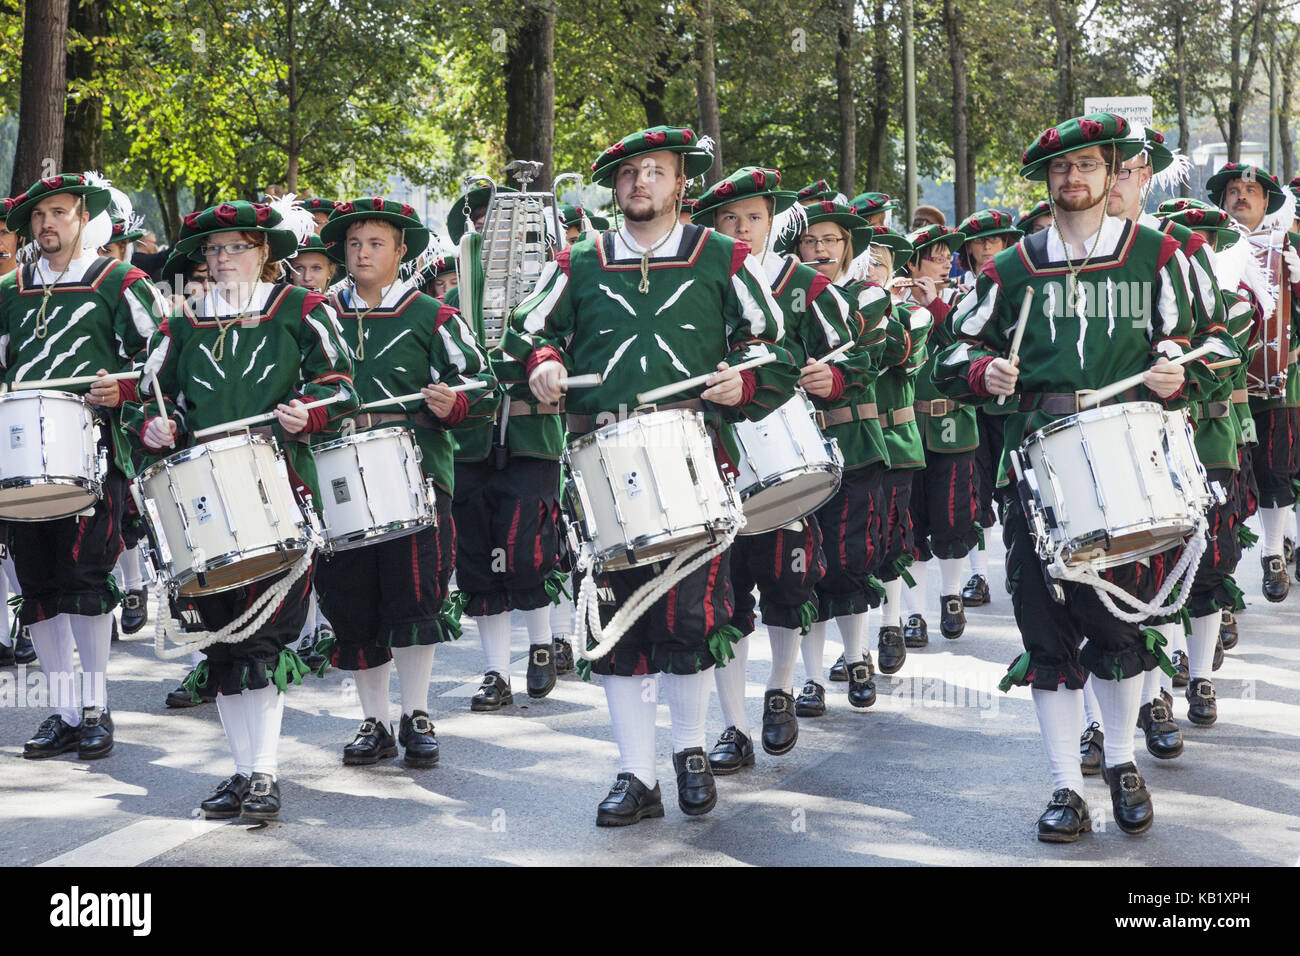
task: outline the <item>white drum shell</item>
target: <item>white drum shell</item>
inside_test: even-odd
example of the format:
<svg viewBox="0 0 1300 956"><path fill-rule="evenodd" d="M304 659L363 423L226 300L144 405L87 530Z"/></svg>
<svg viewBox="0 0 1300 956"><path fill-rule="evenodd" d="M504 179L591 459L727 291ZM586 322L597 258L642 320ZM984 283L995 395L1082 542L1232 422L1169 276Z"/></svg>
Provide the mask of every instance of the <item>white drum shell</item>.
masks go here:
<svg viewBox="0 0 1300 956"><path fill-rule="evenodd" d="M51 520L70 516L93 506L102 494L102 472L98 441L99 433L92 409L81 396L50 390L27 390L0 395L0 519L20 521Z"/></svg>
<svg viewBox="0 0 1300 956"><path fill-rule="evenodd" d="M833 497L839 486L844 460L834 439L826 438L816 424L813 406L802 393L797 395L759 421L744 421L733 427L739 448L736 483L746 518L745 535L759 534L784 526L811 513Z"/></svg>
<svg viewBox="0 0 1300 956"><path fill-rule="evenodd" d="M1204 471L1195 450L1191 427L1185 412L1167 412L1156 403L1138 402L1094 408L1055 422L1029 435L1019 448L1022 460L1032 472L1032 483L1050 540L1050 558L1059 555L1068 565L1089 564L1102 569L1131 562L1176 547L1194 530L1198 516L1212 501Z"/></svg>
<svg viewBox="0 0 1300 956"><path fill-rule="evenodd" d="M336 551L365 546L389 538L413 533L436 524L433 488L426 481L420 465L420 450L408 428L398 426L366 431L312 447L319 482L327 548Z"/></svg>
<svg viewBox="0 0 1300 956"><path fill-rule="evenodd" d="M568 474L568 504L575 532L592 546L598 569L617 570L644 563L665 560L691 546L744 523L735 487L721 476L710 436L699 413L675 409L639 415L604 427L569 444L564 455Z"/></svg>

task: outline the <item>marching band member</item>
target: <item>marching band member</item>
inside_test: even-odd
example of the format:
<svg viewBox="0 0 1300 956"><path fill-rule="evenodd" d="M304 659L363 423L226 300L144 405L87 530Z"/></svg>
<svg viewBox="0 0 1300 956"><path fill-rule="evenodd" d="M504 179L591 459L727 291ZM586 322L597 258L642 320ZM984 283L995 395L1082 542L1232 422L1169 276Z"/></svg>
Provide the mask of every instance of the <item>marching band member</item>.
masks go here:
<svg viewBox="0 0 1300 956"><path fill-rule="evenodd" d="M63 173L40 180L11 202L6 228L37 243L39 258L0 279L0 357L8 384L125 370L144 346L166 304L143 272L115 259L95 254L110 233L108 184L92 174ZM121 396L131 391L123 382L103 382L89 388L88 401L98 407L110 453L102 494L90 514L49 521L12 522L7 529L22 602L18 620L28 629L56 709L24 746L24 758L46 758L75 750L80 759L106 758L114 747L114 728L107 700L107 667L118 595L109 578L123 547L122 529L131 456L116 427ZM81 660L81 707L77 707L74 647ZM66 390L87 393L85 386Z"/></svg>
<svg viewBox="0 0 1300 956"><path fill-rule="evenodd" d="M772 667L764 697L762 745L767 754L787 754L797 741L798 725L793 709L793 674L799 646L798 631L806 631L817 617L815 588L826 570L817 516L811 514L792 525L758 535L738 536L730 551L735 605L730 622L746 636L734 644L735 660L713 671L726 727L708 758L712 769L718 775L732 774L754 763L754 749L743 698L750 636L755 626L753 589L759 588L759 609L772 646ZM801 370L800 384L809 395L824 401L838 399L850 386L843 362L819 364L816 359L859 337L857 314L827 277L790 256L774 253L777 215L797 229L797 219L785 214L797 200L794 192L781 190L779 170L746 166L710 188L700 198L692 219L748 246L753 264L764 274L785 320L783 344Z"/></svg>
<svg viewBox="0 0 1300 956"><path fill-rule="evenodd" d="M322 241L320 235L316 233L308 236L293 256L284 263L290 280L296 286L324 295L333 284L339 271L338 265L331 257L331 247Z"/></svg>
<svg viewBox="0 0 1300 956"><path fill-rule="evenodd" d="M490 419L499 401L492 386L476 394L451 392L450 385L476 377L488 364L458 311L398 280L401 263L417 258L430 238L410 206L376 197L338 203L319 237L345 263L350 283L330 299L352 359L352 382L361 403L421 392L425 397L412 408L356 414L355 429L360 432L402 424L411 427L421 451L421 468L436 484L437 527L335 553L321 562L315 586L335 634L331 664L354 673L364 719L353 741L342 749L344 764L367 765L396 755L400 743L408 767L433 767L438 761L438 747L427 701L436 644L458 637L440 617L454 563L455 528L451 512L453 465L449 430ZM397 737L390 726L389 681L395 666L403 705Z"/></svg>
<svg viewBox="0 0 1300 956"><path fill-rule="evenodd" d="M1192 331L1186 260L1172 236L1106 215L1105 204L1121 162L1141 150L1123 117L1096 113L1066 121L1045 131L1024 153L1022 176L1048 182L1054 226L995 256L977 280L975 291L960 302L950 322L959 341L940 354L935 383L952 397L970 403L1014 395L1019 409L1007 418L1001 480L1008 481L1008 454L1029 432L1078 410L1077 389L1101 387L1140 371L1145 384L1136 392L1176 408L1198 397L1204 362L1188 368L1168 361L1188 348ZM1049 587L1021 504L1013 498L1003 530L1008 544L1007 568L1017 623L1026 649L1009 670L1003 686L1030 685L1054 782L1052 800L1038 822L1038 838L1048 842L1072 842L1091 827L1075 737L1083 721L1081 688L1090 672L1105 726L1119 730L1104 737L1104 773L1110 787L1115 821L1126 834L1148 830L1154 817L1150 795L1134 760L1132 731L1140 709L1143 674L1162 660L1159 639L1109 614L1091 588L1066 582ZM1146 283L1151 290L1149 315L1142 315L1135 295L1126 303L1104 295L1109 282ZM1033 298L1017 361L1005 359L1028 284L1043 290ZM1144 600L1136 563L1106 570L1107 579ZM1064 603L1057 603L1054 586L1064 593Z"/></svg>
<svg viewBox="0 0 1300 956"><path fill-rule="evenodd" d="M284 452L296 493L319 499L313 462L304 437L336 430L356 407L349 359L323 297L278 280L280 262L299 249L299 237L283 227L281 214L271 207L235 200L187 216L176 244L176 254L204 258L216 284L204 297L183 304L153 335L138 394L123 409L123 427L140 449L163 457L196 431L264 412L274 412L276 422L264 432L275 436ZM200 806L206 818L274 819L279 814L278 745L287 683L299 683L308 670L290 645L297 640L305 617L312 576L310 572L293 583L271 618L258 629L230 642L212 643L185 684L195 698L213 694L236 768ZM292 572L286 572L266 580L190 600L204 633L224 628ZM155 373L167 410L166 419L159 415L150 380ZM304 402L334 398L333 404L303 410Z"/></svg>
<svg viewBox="0 0 1300 956"><path fill-rule="evenodd" d="M516 308L502 350L527 366L530 387L538 401L553 404L567 398L570 431L576 436L590 432L599 421L635 416L637 393L695 375L716 371L705 390L668 405L732 416L761 418L790 398L796 369L782 361L740 372L729 366L773 349L782 334L781 314L746 245L699 226L678 222L685 181L708 170L713 159L688 128L658 127L631 134L602 153L593 165L593 182L611 186L625 221L618 229L581 239L546 267L531 297ZM664 815L654 758L656 700L654 674L670 708L679 807L688 815L707 814L716 804L716 788L704 750L709 668L726 662L739 635L729 623L733 607L729 552L723 551L680 581L636 621L614 649L591 665L602 676L621 760L621 772L597 812L597 826L620 826ZM657 576L656 565L602 574L598 580L617 606ZM602 386L563 394L567 370L601 372Z"/></svg>
<svg viewBox="0 0 1300 956"><path fill-rule="evenodd" d="M905 359L910 342L903 327L894 319L888 294L878 284L853 278L851 264L870 247L874 229L847 204L827 199L805 204L806 227L786 246L835 286L861 316L862 334L858 345L840 365L847 384L841 394L813 398L825 434L836 439L845 461L839 491L816 512L827 569L817 588L818 619L800 641L806 679L795 705L796 717L817 717L825 714L825 688L819 679L823 672L826 623L834 618L845 649L835 667L844 667L850 706L866 709L875 703L874 663L862 647L870 610L880 603L880 583L874 576L881 563L887 530L887 508L882 479L890 461L875 396L880 371ZM824 181L808 189L825 187Z"/></svg>
<svg viewBox="0 0 1300 956"><path fill-rule="evenodd" d="M1288 239L1283 247L1283 266L1271 289L1272 301L1264 301L1265 322L1280 302L1280 283L1289 283L1292 289L1286 373L1285 394L1278 397L1249 396L1258 442L1251 456L1259 495L1258 508L1263 535L1261 560L1264 570L1262 590L1267 601L1283 602L1289 590L1289 573L1284 555L1284 542L1295 500L1293 477L1300 468L1300 372L1296 371L1300 343L1300 257ZM1206 182L1207 192L1214 203L1231 215L1244 236L1263 230L1290 228L1293 213L1284 212L1288 197L1274 177L1259 167L1228 162Z"/></svg>
<svg viewBox="0 0 1300 956"><path fill-rule="evenodd" d="M1051 211L1051 203L1047 200L1041 200L1015 220L1014 226L1025 235L1031 235L1036 232L1049 228L1052 222Z"/></svg>

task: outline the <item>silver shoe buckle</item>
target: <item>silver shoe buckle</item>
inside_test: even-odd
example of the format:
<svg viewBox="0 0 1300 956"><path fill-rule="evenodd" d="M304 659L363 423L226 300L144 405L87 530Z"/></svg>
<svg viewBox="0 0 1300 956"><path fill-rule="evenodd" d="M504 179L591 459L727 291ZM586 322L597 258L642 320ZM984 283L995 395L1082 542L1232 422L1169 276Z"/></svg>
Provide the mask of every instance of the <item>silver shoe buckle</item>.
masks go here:
<svg viewBox="0 0 1300 956"><path fill-rule="evenodd" d="M685 761L685 772L695 774L702 774L706 772L708 768L708 763L704 756L694 754L687 757Z"/></svg>

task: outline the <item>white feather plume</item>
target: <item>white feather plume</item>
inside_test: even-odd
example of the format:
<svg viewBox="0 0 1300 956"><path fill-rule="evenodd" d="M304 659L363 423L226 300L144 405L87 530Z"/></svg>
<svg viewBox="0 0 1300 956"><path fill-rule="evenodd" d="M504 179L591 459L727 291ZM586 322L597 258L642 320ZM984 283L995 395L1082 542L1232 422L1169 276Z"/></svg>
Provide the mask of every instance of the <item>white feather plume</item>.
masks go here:
<svg viewBox="0 0 1300 956"><path fill-rule="evenodd" d="M1262 308L1265 322L1271 317L1276 306L1276 296L1267 277L1254 254L1249 240L1244 236L1230 247L1217 251L1214 258L1215 278L1221 288L1232 291L1244 286L1254 293Z"/></svg>
<svg viewBox="0 0 1300 956"><path fill-rule="evenodd" d="M1297 204L1294 196L1289 188L1283 187L1282 190L1284 197L1283 205L1275 212L1265 216L1258 228L1279 228L1289 230L1296 216Z"/></svg>
<svg viewBox="0 0 1300 956"><path fill-rule="evenodd" d="M15 253L15 260L21 264L30 264L36 262L40 255L39 246L34 240L21 246Z"/></svg>
<svg viewBox="0 0 1300 956"><path fill-rule="evenodd" d="M277 228L289 230L294 234L297 246L302 246L316 231L314 216L307 210L294 205L297 195L292 193L279 197L272 198L267 202L267 206L281 215L281 223Z"/></svg>
<svg viewBox="0 0 1300 956"><path fill-rule="evenodd" d="M715 149L716 145L714 140L710 137L706 135L701 137L697 142L697 147L711 156L715 156Z"/></svg>
<svg viewBox="0 0 1300 956"><path fill-rule="evenodd" d="M1172 152L1173 160L1170 165L1158 173L1153 174L1151 178L1151 188L1157 190L1173 194L1179 186L1189 184L1189 175L1192 164L1190 158L1183 154L1175 148Z"/></svg>
<svg viewBox="0 0 1300 956"><path fill-rule="evenodd" d="M100 249L112 241L112 219L110 213L106 210L91 219L82 231L81 244L83 253L95 254Z"/></svg>
<svg viewBox="0 0 1300 956"><path fill-rule="evenodd" d="M775 216L767 238L766 247L767 251L775 251L777 247L784 244L786 240L792 240L807 229L807 216L805 208L798 202L792 204L789 208Z"/></svg>

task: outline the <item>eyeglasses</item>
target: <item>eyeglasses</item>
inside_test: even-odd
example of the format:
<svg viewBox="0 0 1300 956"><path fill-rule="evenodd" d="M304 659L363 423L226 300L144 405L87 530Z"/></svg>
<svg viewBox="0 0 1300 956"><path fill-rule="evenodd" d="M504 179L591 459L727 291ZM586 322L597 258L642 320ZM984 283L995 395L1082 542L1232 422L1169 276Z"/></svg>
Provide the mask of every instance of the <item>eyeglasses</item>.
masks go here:
<svg viewBox="0 0 1300 956"><path fill-rule="evenodd" d="M1077 168L1083 175L1088 175L1105 166L1106 162L1099 160L1085 160L1074 162L1063 160L1056 160L1048 164L1049 170L1056 175L1068 175L1072 169Z"/></svg>
<svg viewBox="0 0 1300 956"><path fill-rule="evenodd" d="M260 247L261 243L237 242L224 244L204 244L199 247L199 253L205 257L218 257L224 252L233 258Z"/></svg>
<svg viewBox="0 0 1300 956"><path fill-rule="evenodd" d="M824 246L829 250L836 249L845 242L844 237L837 237L821 238L809 236L803 236L799 242L801 248L812 250L819 246Z"/></svg>
<svg viewBox="0 0 1300 956"><path fill-rule="evenodd" d="M953 253L945 248L944 249L934 250L927 252L922 255L923 259L936 262L951 262L953 258Z"/></svg>

